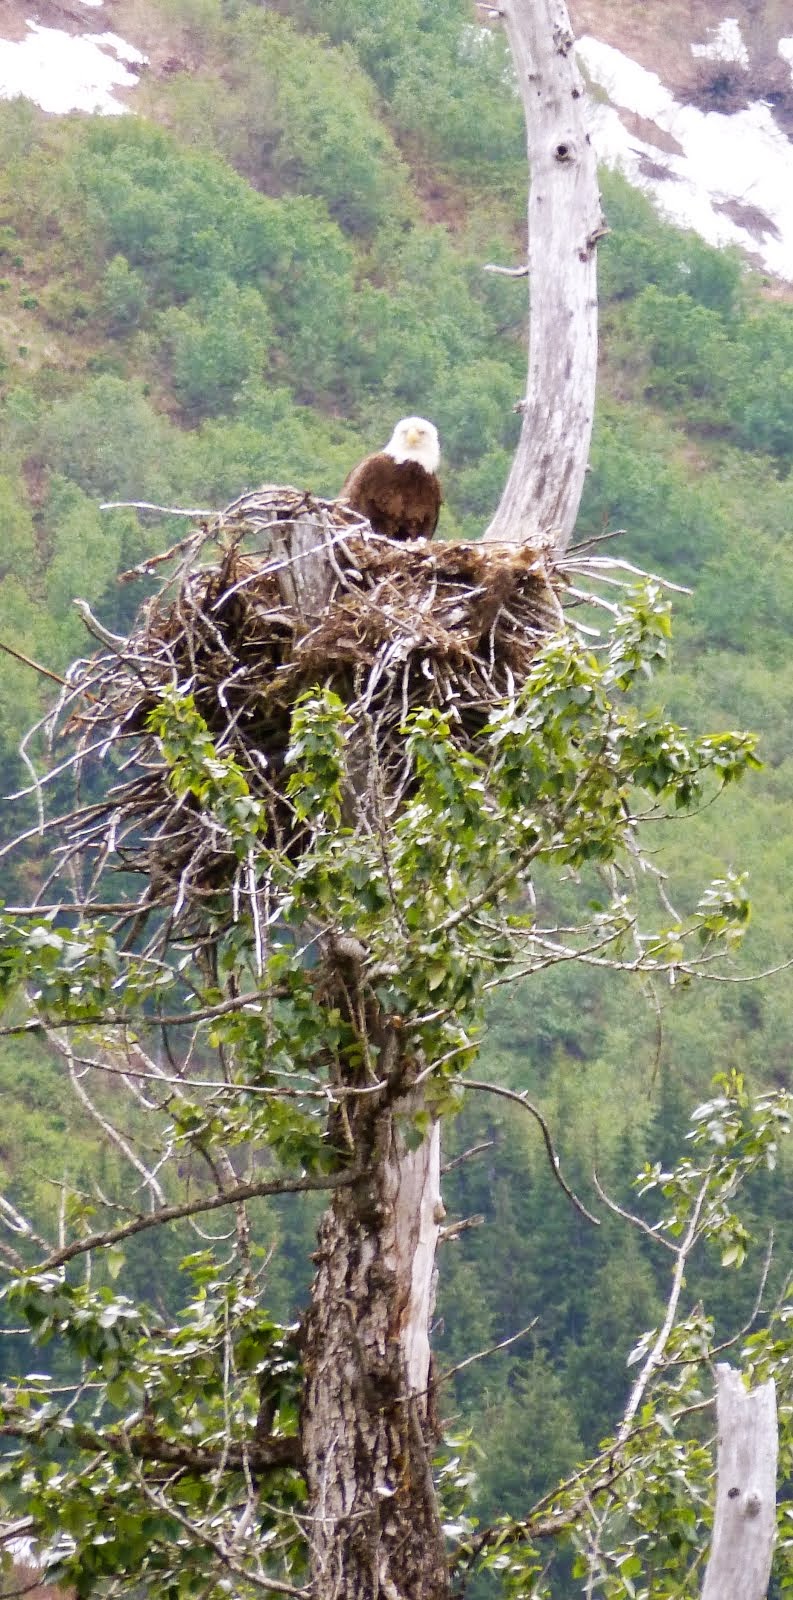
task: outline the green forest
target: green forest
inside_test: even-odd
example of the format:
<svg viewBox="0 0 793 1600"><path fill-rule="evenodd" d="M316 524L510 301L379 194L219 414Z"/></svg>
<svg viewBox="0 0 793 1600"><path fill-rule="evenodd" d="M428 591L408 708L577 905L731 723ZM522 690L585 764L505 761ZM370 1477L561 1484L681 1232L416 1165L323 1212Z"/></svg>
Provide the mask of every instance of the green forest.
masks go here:
<svg viewBox="0 0 793 1600"><path fill-rule="evenodd" d="M0 105L0 642L58 673L94 647L72 602L83 597L110 630L128 627L143 592L117 575L183 536L181 518L100 506L129 500L212 509L261 482L291 484L333 497L353 462L382 445L403 413L431 417L441 434L444 499L439 537L477 540L497 505L517 439L526 361L526 285L483 269L522 261L527 184L522 119L502 34L479 28L467 0L284 0L266 8L249 0L140 0L134 11L144 47L149 26L167 37L173 69L144 76L130 116L49 118L23 99ZM723 972L733 980L780 967L793 956L793 835L787 821L793 801L793 299L740 261L668 226L619 176L601 173L608 236L600 246L601 364L595 432L577 539L616 533L605 549L692 592L675 595L672 661L641 693L691 730L754 729L763 766L713 808L662 831L656 855L689 912L707 880L746 872L753 919L740 953ZM605 1437L630 1385L626 1358L663 1303L666 1268L643 1235L608 1217L596 1233L553 1183L537 1126L517 1108L471 1095L446 1158L486 1140L484 1153L449 1173L443 1192L449 1219L482 1218L442 1247L435 1346L446 1367L536 1321L530 1337L460 1373L445 1403L483 1514L519 1513ZM672 1163L684 1148L691 1113L719 1074L758 1090L790 1086L791 974L672 987L576 964L555 968L491 999L479 1073L530 1093L549 1121L568 1182L596 1208L592 1171L624 1205L644 1162ZM23 1211L54 1216L63 1177L80 1190L119 1181L98 1130L81 1115L59 1062L34 1038L0 1040L1 1187ZM750 1318L769 1232L793 1200L790 1166L749 1186L747 1267L725 1273L702 1257L686 1291L691 1306L704 1299L723 1339ZM54 701L54 685L20 660L4 655L0 694L0 767L5 795L29 782L19 742ZM261 1229L275 1248L267 1284L275 1316L303 1302L317 1205L271 1202ZM13 905L37 879L38 844L0 864L3 899ZM0 842L36 821L30 796L4 807ZM770 1277L778 1290L791 1268L781 1227ZM0 1377L16 1371L21 1349L12 1336L0 1348ZM172 1260L156 1259L165 1297L182 1248L175 1239ZM566 883L537 889L564 910ZM140 1249L141 1282L156 1264ZM580 1592L561 1574L559 1596Z"/></svg>

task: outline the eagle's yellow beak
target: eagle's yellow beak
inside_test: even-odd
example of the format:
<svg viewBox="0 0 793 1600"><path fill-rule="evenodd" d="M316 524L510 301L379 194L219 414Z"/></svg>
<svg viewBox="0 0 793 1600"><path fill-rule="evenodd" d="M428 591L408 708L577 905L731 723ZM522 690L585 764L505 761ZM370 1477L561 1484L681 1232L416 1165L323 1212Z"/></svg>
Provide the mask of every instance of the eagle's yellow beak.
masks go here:
<svg viewBox="0 0 793 1600"><path fill-rule="evenodd" d="M421 442L422 434L422 430L412 427L406 432L406 442L410 448L414 448Z"/></svg>

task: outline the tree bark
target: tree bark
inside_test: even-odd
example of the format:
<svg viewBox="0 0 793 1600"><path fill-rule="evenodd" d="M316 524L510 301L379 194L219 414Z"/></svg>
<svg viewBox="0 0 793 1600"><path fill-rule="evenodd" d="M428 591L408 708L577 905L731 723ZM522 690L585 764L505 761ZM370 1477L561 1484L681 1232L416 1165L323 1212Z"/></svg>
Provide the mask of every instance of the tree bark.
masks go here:
<svg viewBox="0 0 793 1600"><path fill-rule="evenodd" d="M504 15L525 113L530 174L528 217L528 265L530 304L528 379L520 441L501 501L484 539L515 544L549 541L561 551L568 545L577 517L588 458L594 409L597 357L597 307L596 264L597 242L604 232L595 156L586 127L584 85L573 54L573 37L564 0L505 0Z"/></svg>
<svg viewBox="0 0 793 1600"><path fill-rule="evenodd" d="M777 1432L775 1387L772 1379L752 1391L746 1391L740 1374L724 1363L717 1366L717 1420L718 1424L717 1491L712 1545L701 1600L765 1600L770 1577L776 1521Z"/></svg>
<svg viewBox="0 0 793 1600"><path fill-rule="evenodd" d="M283 604L297 610L306 623L315 622L324 614L331 591L334 577L327 544L320 519L308 513L276 525L269 530L270 557L277 563L277 576Z"/></svg>
<svg viewBox="0 0 793 1600"><path fill-rule="evenodd" d="M429 1327L434 1293L434 1254L442 1211L439 1187L439 1140L437 1124L416 1150L407 1149L401 1125L410 1098L374 1115L369 1153L370 1175L327 1212L321 1226L311 1306L304 1329L305 1386L302 1437L312 1523L311 1553L313 1593L321 1600L447 1600L450 1576L431 1469L435 1430L430 1395Z"/></svg>

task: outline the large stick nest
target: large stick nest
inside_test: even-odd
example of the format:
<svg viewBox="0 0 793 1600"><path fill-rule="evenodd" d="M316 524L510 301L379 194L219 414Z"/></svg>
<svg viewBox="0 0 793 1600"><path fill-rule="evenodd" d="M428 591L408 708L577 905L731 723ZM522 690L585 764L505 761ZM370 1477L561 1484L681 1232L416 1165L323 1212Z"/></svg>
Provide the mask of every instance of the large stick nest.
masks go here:
<svg viewBox="0 0 793 1600"><path fill-rule="evenodd" d="M266 802L274 844L300 849L282 779L293 708L301 693L316 686L329 686L342 697L351 714L350 747L374 751L383 786L396 804L404 786L404 723L413 708L435 706L452 718L462 742L473 748L491 709L524 681L538 646L561 622L549 550L462 543L396 543L377 536L349 508L282 488L266 487L243 497L168 553L125 577L171 568L157 595L142 605L128 639L108 635L89 614L85 619L109 648L73 668L53 726L76 739L72 763L84 779L99 755L112 755L117 776L99 802L83 807L68 821L67 857L81 860L94 884L105 860L148 876L149 902L194 911L239 871L230 843L198 807L175 798L158 742L147 729L147 718L168 685L189 688L219 751L238 761L253 794Z"/></svg>

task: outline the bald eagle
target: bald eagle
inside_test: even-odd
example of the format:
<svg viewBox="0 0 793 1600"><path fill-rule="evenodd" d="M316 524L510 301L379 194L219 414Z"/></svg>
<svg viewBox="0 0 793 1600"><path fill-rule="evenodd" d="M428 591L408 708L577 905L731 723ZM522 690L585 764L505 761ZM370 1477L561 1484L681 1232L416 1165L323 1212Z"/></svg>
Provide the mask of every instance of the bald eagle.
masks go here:
<svg viewBox="0 0 793 1600"><path fill-rule="evenodd" d="M397 422L390 440L383 450L368 456L348 474L339 497L368 519L374 532L396 540L431 538L437 526L442 497L436 471L440 457L438 433L433 424L420 417L407 417Z"/></svg>

